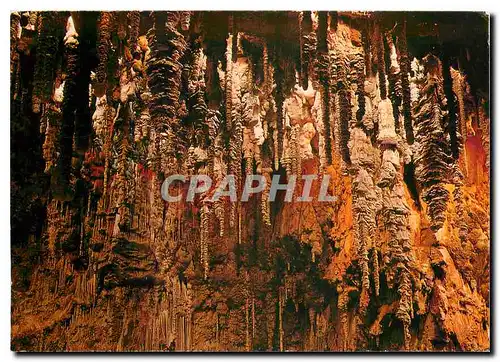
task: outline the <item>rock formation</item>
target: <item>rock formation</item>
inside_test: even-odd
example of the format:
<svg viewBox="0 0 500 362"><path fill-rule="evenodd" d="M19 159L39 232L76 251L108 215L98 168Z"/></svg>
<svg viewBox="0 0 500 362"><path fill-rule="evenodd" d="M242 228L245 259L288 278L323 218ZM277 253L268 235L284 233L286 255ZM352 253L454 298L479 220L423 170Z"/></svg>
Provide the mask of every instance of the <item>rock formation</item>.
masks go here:
<svg viewBox="0 0 500 362"><path fill-rule="evenodd" d="M490 349L490 148L488 16L476 13L266 12L69 12L12 12L10 58L11 156L12 350L35 351L484 351ZM168 202L161 198L162 181L174 174L210 176L214 186L188 200ZM239 196L247 174L263 175L263 190L244 201L227 196L212 202L213 190L231 173ZM296 177L298 186L290 203L281 190L273 203L267 199L274 176L284 182ZM326 191L335 201L297 201L304 186L314 196ZM177 182L170 187L171 194L186 194L189 183ZM327 191L321 188L321 179L329 180Z"/></svg>

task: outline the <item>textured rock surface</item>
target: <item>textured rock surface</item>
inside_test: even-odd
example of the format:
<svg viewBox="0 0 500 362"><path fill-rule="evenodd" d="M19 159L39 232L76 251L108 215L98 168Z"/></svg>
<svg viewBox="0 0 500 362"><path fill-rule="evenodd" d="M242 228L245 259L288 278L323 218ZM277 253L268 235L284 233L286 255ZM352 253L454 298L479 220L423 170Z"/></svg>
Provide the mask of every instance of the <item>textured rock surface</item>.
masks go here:
<svg viewBox="0 0 500 362"><path fill-rule="evenodd" d="M487 18L480 14L432 14L305 12L148 12L23 12L11 14L11 109L12 349L36 351L345 351L368 350L482 351L490 349L490 210L488 74ZM263 193L251 195L248 202L210 201L215 187L195 197L192 202L169 203L160 198L163 179L172 174L207 174L218 184L227 173L234 174L239 194L246 174L262 174L267 182ZM319 202L320 180L312 182L309 202L285 202L281 191L274 203L266 201L272 176L298 176L295 198L305 184L300 175L330 176L328 194L338 197L334 202ZM173 192L186 193L188 184L178 184Z"/></svg>

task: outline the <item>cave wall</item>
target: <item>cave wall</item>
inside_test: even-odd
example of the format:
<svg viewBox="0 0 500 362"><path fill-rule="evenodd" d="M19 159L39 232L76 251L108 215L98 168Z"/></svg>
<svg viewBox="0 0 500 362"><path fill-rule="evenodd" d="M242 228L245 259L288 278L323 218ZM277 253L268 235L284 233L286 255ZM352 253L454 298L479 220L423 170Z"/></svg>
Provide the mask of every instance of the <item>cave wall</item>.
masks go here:
<svg viewBox="0 0 500 362"><path fill-rule="evenodd" d="M488 16L476 13L262 12L30 12L11 13L11 174L12 350L38 351L355 351L359 350L484 351L490 347L490 174L490 149ZM239 195L247 173L265 176L265 191L251 196L248 202L212 201L213 188L188 201L166 203L160 195L162 181L171 174L206 175L219 182L227 174L234 174ZM274 202L266 201L272 177L279 174L283 182L297 175L296 197L304 185L300 175L330 176L328 193L337 197L336 201L285 202L282 191ZM313 182L310 195L319 195L320 183ZM177 192L186 193L188 184L177 184Z"/></svg>

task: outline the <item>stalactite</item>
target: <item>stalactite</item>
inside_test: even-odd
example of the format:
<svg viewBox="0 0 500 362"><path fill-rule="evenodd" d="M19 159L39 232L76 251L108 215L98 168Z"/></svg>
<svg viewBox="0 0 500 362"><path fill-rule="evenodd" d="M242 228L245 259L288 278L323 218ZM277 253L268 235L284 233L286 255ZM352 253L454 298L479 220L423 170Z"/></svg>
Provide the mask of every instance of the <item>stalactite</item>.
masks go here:
<svg viewBox="0 0 500 362"><path fill-rule="evenodd" d="M245 174L248 175L253 174L254 149L254 140L253 129L246 127L243 131L243 149L245 164Z"/></svg>
<svg viewBox="0 0 500 362"><path fill-rule="evenodd" d="M276 294L272 295L268 294L265 298L266 327L267 343L267 351L271 351L275 350L273 339L275 331L276 323Z"/></svg>
<svg viewBox="0 0 500 362"><path fill-rule="evenodd" d="M298 21L299 51L298 58L299 64L298 68L299 78L299 83L302 87L305 82L304 79L305 78L304 61L304 35L305 37L304 27L305 23L304 22L304 12L300 12L297 17Z"/></svg>
<svg viewBox="0 0 500 362"><path fill-rule="evenodd" d="M59 137L60 151L57 163L57 167L52 174L51 184L55 197L62 200L66 200L71 197L69 189L71 166L71 161L73 153L73 135L75 127L74 120L74 116L76 109L77 100L75 99L78 94L78 82L77 77L79 66L79 44L77 35L71 16L68 21L67 29L67 33L65 37L65 51L66 67L65 72L67 75L64 88L64 99L62 105L62 120L61 131Z"/></svg>
<svg viewBox="0 0 500 362"><path fill-rule="evenodd" d="M349 293L353 288L346 285L340 285L340 283L337 287L337 292L339 295L337 305L340 315L341 330L342 348L343 351L348 351L350 347L349 338L349 320L348 311Z"/></svg>
<svg viewBox="0 0 500 362"><path fill-rule="evenodd" d="M192 12L190 11L182 11L180 15L180 24L181 28L183 31L187 31L189 30L192 16Z"/></svg>
<svg viewBox="0 0 500 362"><path fill-rule="evenodd" d="M33 85L33 109L35 113L40 112L40 106L49 100L52 95L55 76L55 68L59 51L59 44L64 35L65 17L62 12L42 12L41 15L42 26L37 41L37 52L34 76Z"/></svg>
<svg viewBox="0 0 500 362"><path fill-rule="evenodd" d="M349 165L350 163L350 156L348 146L349 139L350 137L349 124L351 116L351 110L349 93L345 89L341 89L338 93L339 97L340 127L340 144L341 154L344 161Z"/></svg>
<svg viewBox="0 0 500 362"><path fill-rule="evenodd" d="M137 47L139 38L140 24L141 19L140 16L140 12L138 11L132 11L128 12L128 20L130 28L129 33L130 34L129 38L130 48L133 56L138 50Z"/></svg>
<svg viewBox="0 0 500 362"><path fill-rule="evenodd" d="M408 222L409 208L404 199L399 201L396 197L404 194L401 175L397 174L392 176L392 186L389 184L384 185L379 182L379 186L382 187L382 200L383 206L381 211L381 215L383 220L385 229L389 232L390 237L389 244L389 249L390 257L395 263L409 261L408 254L411 250L411 242L408 227ZM392 280L393 271L391 271L388 279Z"/></svg>
<svg viewBox="0 0 500 362"><path fill-rule="evenodd" d="M35 11L30 11L28 16L28 20L27 29L37 31L39 30L37 24L38 26L38 21L40 14L39 12Z"/></svg>
<svg viewBox="0 0 500 362"><path fill-rule="evenodd" d="M490 131L487 97L468 88L468 82L478 83L477 75L447 67L456 61L474 63L478 52L465 60L454 41L463 35L455 32L443 60L432 56L409 63L408 46L416 56L431 48L420 37L419 14L408 21L408 43L400 15L365 12L290 12L286 13L152 12L121 12L71 12L64 41L45 59L39 59L42 39L52 34L45 12L12 13L11 19L11 95L12 161L31 154L29 161L13 168L13 221L26 229L27 238L13 234L13 269L12 348L47 350L187 351L318 350L355 351L373 349L471 350L488 349L488 242L490 238L487 191ZM332 177L327 193L339 201L320 202L316 198L323 176L312 182L311 202L283 202L281 190L276 203L268 201L273 175L328 174ZM229 174L236 176L239 199L246 174L263 175L264 189L245 202L230 202L228 196L212 202L215 187ZM189 203L185 199L191 175L210 175L212 187ZM186 181L170 184L170 195L182 195L178 203L162 199L162 181L172 174L186 175ZM449 111L456 96L456 130ZM92 110L92 124L84 133L86 116ZM454 131L459 158L452 157ZM304 181L299 181L293 197L298 196ZM439 42L444 31L438 18ZM467 310L458 308L461 300L466 300ZM469 133L467 147L459 141Z"/></svg>
<svg viewBox="0 0 500 362"><path fill-rule="evenodd" d="M121 104L119 104L116 110L113 107L109 106L105 114L106 122L106 128L105 139L104 143L103 150L105 161L104 173L103 184L103 197L100 199L103 200L101 208L107 209L109 200L109 187L110 183L109 181L111 164L112 154L112 143L114 134L115 124L120 114Z"/></svg>
<svg viewBox="0 0 500 362"><path fill-rule="evenodd" d="M281 160L281 163L285 168L287 175L296 175L299 180L301 177L302 168L301 159L301 145L300 147L301 128L300 124L297 123L287 127L286 136L284 140L284 145L283 156ZM288 114L286 117L288 118Z"/></svg>
<svg viewBox="0 0 500 362"><path fill-rule="evenodd" d="M221 116L218 111L208 110L207 113L205 122L207 125L208 129L209 149L208 147L209 167L209 174L214 174L216 148L217 144L216 145L218 135L220 131L221 127Z"/></svg>
<svg viewBox="0 0 500 362"><path fill-rule="evenodd" d="M275 101L276 107L276 142L277 144L274 151L275 153L275 159L280 160L283 154L283 127L284 119L283 115L284 89L284 81L283 70L280 66L278 59L273 59L274 77L276 85L274 93L273 93ZM274 52L273 55L275 57L278 55ZM275 163L276 169L278 167Z"/></svg>
<svg viewBox="0 0 500 362"><path fill-rule="evenodd" d="M253 89L253 80L252 68L247 58L239 58L237 62L233 65L232 100L231 114L232 123L229 148L229 171L235 178L235 185L239 195L241 187L241 171L243 144L243 130L244 124L250 124L253 113L252 95ZM240 206L233 202L230 208L230 223L231 227L237 225L237 213Z"/></svg>
<svg viewBox="0 0 500 362"><path fill-rule="evenodd" d="M255 326L256 322L255 315L255 299L252 295L252 343L255 338Z"/></svg>
<svg viewBox="0 0 500 362"><path fill-rule="evenodd" d="M90 13L81 17L79 21L78 50L77 62L78 60L77 71L75 78L74 97L74 141L75 151L80 155L84 155L89 147L90 137L92 129L91 120L89 85L91 80L91 65L89 61L91 49L91 43L95 41L93 34L96 25L95 20Z"/></svg>
<svg viewBox="0 0 500 362"><path fill-rule="evenodd" d="M321 89L320 90L322 119L324 132L324 141L327 166L332 164L332 137L330 117L330 85L329 62L327 36L327 23L328 21L326 12L320 12L319 15L317 34L318 44L318 52L316 62L316 74L318 78Z"/></svg>
<svg viewBox="0 0 500 362"><path fill-rule="evenodd" d="M356 81L357 85L356 92L357 99L358 109L356 113L356 119L358 124L362 121L365 114L366 109L365 90L366 66L365 59L360 55L354 65L354 67L356 70ZM363 45L367 42L366 36L362 31L361 38Z"/></svg>
<svg viewBox="0 0 500 362"><path fill-rule="evenodd" d="M479 112L479 126L481 130L481 141L486 154L485 168L490 169L490 141L491 137L490 130L490 117L486 114L487 105L484 100L481 105L477 108L479 108L478 114Z"/></svg>
<svg viewBox="0 0 500 362"><path fill-rule="evenodd" d="M380 290L380 272L379 259L378 252L377 248L373 248L372 251L373 274L375 296L379 298Z"/></svg>
<svg viewBox="0 0 500 362"><path fill-rule="evenodd" d="M245 333L245 350L248 352L252 351L251 350L250 342L249 323L249 303L248 296L245 300L245 326L246 324Z"/></svg>
<svg viewBox="0 0 500 362"><path fill-rule="evenodd" d="M48 249L50 254L54 257L56 251L56 247L57 235L61 232L60 228L61 220L61 215L57 206L59 202L54 199L47 205L48 235Z"/></svg>
<svg viewBox="0 0 500 362"><path fill-rule="evenodd" d="M226 126L228 130L232 128L232 103L233 93L232 95L233 87L232 83L233 73L232 67L233 65L233 34L229 34L227 39L226 52L226 59L225 82L225 99L226 121ZM232 19L230 16L230 23Z"/></svg>
<svg viewBox="0 0 500 362"><path fill-rule="evenodd" d="M270 207L268 199L268 195L271 183L271 176L272 168L269 161L264 160L262 167L262 173L265 178L265 187L262 193L261 198L261 212L264 225L271 226L270 211Z"/></svg>
<svg viewBox="0 0 500 362"><path fill-rule="evenodd" d="M128 103L121 107L121 112L119 121L121 126L120 139L118 147L117 177L114 186L117 190L118 194L116 198L115 205L120 216L118 224L121 231L129 231L131 224L130 205L133 199L133 191L131 187L131 172L130 174L131 163L128 156L131 150L130 141L130 129L129 124L131 120L130 108Z"/></svg>
<svg viewBox="0 0 500 362"><path fill-rule="evenodd" d="M237 27L237 17L236 13L232 13L229 17L228 22L228 29L230 34L232 34L231 41L231 56L232 54L231 60L233 63L236 62L238 55L240 55L240 50L238 46L239 40L239 33Z"/></svg>
<svg viewBox="0 0 500 362"><path fill-rule="evenodd" d="M452 80L452 89L454 93L457 98L458 108L458 116L459 116L457 120L458 126L457 128L464 141L467 135L466 126L465 104L464 99L464 84L465 82L464 77L459 71L452 68L450 71ZM463 142L459 145L462 147L465 142Z"/></svg>
<svg viewBox="0 0 500 362"><path fill-rule="evenodd" d="M338 19L338 15L339 15L337 11L330 11L332 12L328 12L329 18L329 29L335 32L337 31Z"/></svg>
<svg viewBox="0 0 500 362"><path fill-rule="evenodd" d="M448 115L447 124L447 131L449 135L450 143L451 153L455 160L458 160L460 153L460 145L461 141L459 131L459 124L457 118L457 102L453 90L453 83L450 71L451 67L451 60L446 47L443 52L444 52L442 68L443 72L442 76L443 78L443 90L447 100Z"/></svg>
<svg viewBox="0 0 500 362"><path fill-rule="evenodd" d="M21 14L20 27L20 32L18 33L17 50L20 54L31 55L33 49L36 45L38 32L39 30L37 26L38 12L24 12Z"/></svg>
<svg viewBox="0 0 500 362"><path fill-rule="evenodd" d="M361 37L364 56L365 67L366 73L366 77L372 77L373 75L372 52L371 54L372 44L371 29L371 24L369 23L361 29Z"/></svg>
<svg viewBox="0 0 500 362"><path fill-rule="evenodd" d="M98 24L99 31L98 34L98 38L97 53L99 61L96 71L96 82L93 88L94 92L97 97L100 97L104 95L107 89L108 66L109 54L111 42L112 30L114 19L114 14L111 12L101 12L99 17Z"/></svg>
<svg viewBox="0 0 500 362"><path fill-rule="evenodd" d="M301 39L300 40L300 83L302 87L305 91L308 87L310 72L310 65L312 64L314 53L316 47L315 40L316 40L315 35L313 32L311 15L311 11L302 11L300 18L300 27L299 25Z"/></svg>
<svg viewBox="0 0 500 362"><path fill-rule="evenodd" d="M208 106L212 111L217 111L222 112L222 104L226 102L223 96L223 92L225 89L225 82L221 82L219 74L219 70L223 71L222 66L223 61L219 66L219 59L224 60L226 55L224 54L226 47L222 45L226 40L225 39L217 46L209 47L205 50L207 58L206 63L205 81L206 85L206 94Z"/></svg>
<svg viewBox="0 0 500 362"><path fill-rule="evenodd" d="M402 321L404 329L403 333L405 349L408 349L410 336L409 329L411 320L413 293L410 277L409 268L413 261L413 254L410 232L409 222L410 209L404 196L403 176L397 171L401 168L400 159L406 155L393 144L390 148L382 148L382 162L377 184L381 189L381 205L378 212L380 219L378 220L388 233L388 248L385 255L383 253L383 263L381 269L385 271L387 285L392 289L397 282L397 289L399 296L398 307L396 317ZM375 270L374 281L377 296L380 292L378 250L374 249L373 266ZM386 110L380 114L382 118L393 118L392 111Z"/></svg>
<svg viewBox="0 0 500 362"><path fill-rule="evenodd" d="M261 98L262 112L261 116L262 120L263 134L264 138L269 142L273 142L273 136L272 132L273 126L272 121L275 114L276 108L273 95L274 79L274 68L270 58L270 52L266 43L263 47L262 64L263 62L264 75ZM260 153L264 153L262 149Z"/></svg>
<svg viewBox="0 0 500 362"><path fill-rule="evenodd" d="M375 218L374 211L369 205L374 203L374 195L369 195L367 190L373 189L373 182L365 170L361 168L354 183L356 195L354 197L354 210L356 217L357 237L358 249L357 251L362 274L362 287L360 299L360 313L364 314L369 303L369 282L368 249L371 243L370 238L375 229L374 222ZM367 193L366 195L363 195L363 191Z"/></svg>
<svg viewBox="0 0 500 362"><path fill-rule="evenodd" d="M117 19L116 26L116 33L117 35L119 40L123 42L127 37L128 30L128 26L127 17L128 13L123 11L120 11L116 13L116 21Z"/></svg>
<svg viewBox="0 0 500 362"><path fill-rule="evenodd" d="M436 231L442 227L445 217L446 204L450 195L442 183L447 183L450 172L450 156L449 145L446 140L444 131L446 127L445 121L447 113L446 108L447 101L443 89L441 62L435 57L429 54L424 60L426 78L420 88L420 99L414 110L415 118L417 148L415 159L417 180L423 186L423 198L428 204L428 214L430 218L432 230Z"/></svg>
<svg viewBox="0 0 500 362"><path fill-rule="evenodd" d="M455 185L455 188L453 192L453 201L456 206L456 221L455 221L458 226L459 231L458 235L461 242L465 243L468 237L469 231L465 219L464 210L466 207L464 203L463 182L464 176L461 170L460 171L459 163L455 162L453 165L453 178L452 180Z"/></svg>
<svg viewBox="0 0 500 362"><path fill-rule="evenodd" d="M396 48L394 44L392 32L388 32L386 35L386 41L388 45L390 57L390 71L388 77L388 83L389 85L388 90L389 94L388 94L392 104L395 123L395 130L397 134L401 134L400 125L400 108L402 101L402 93L401 74L400 67L397 60L397 53Z"/></svg>
<svg viewBox="0 0 500 362"><path fill-rule="evenodd" d="M302 165L301 161L300 142L300 132L301 128L299 124L297 124L292 126L291 132L290 143L291 148L292 166L292 173L297 175L297 179L301 180L302 174Z"/></svg>
<svg viewBox="0 0 500 362"><path fill-rule="evenodd" d="M334 101L332 100L335 105L335 118L338 123L337 128L333 131L338 133L335 137L335 141L338 142L338 147L343 160L348 165L350 165L350 158L348 144L350 137L350 126L353 109L351 99L352 95L351 88L356 82L358 87L360 86L359 82L356 78L362 71L362 54L360 48L353 46L349 38L349 29L343 24L339 24L336 33L332 34L330 48L330 87L334 87L336 92Z"/></svg>
<svg viewBox="0 0 500 362"><path fill-rule="evenodd" d="M410 93L409 74L411 69L407 46L406 31L406 20L405 20L402 27L402 30L398 37L399 52L400 56L401 72L402 100L404 121L404 125L406 137L406 141L411 145L414 141L414 136L412 120L411 105Z"/></svg>
<svg viewBox="0 0 500 362"><path fill-rule="evenodd" d="M149 136L151 125L151 118L148 105L151 97L151 94L148 87L148 81L145 72L145 68L143 63L146 59L149 49L148 42L145 37L134 38L136 35L136 30L132 23L131 27L130 44L130 48L135 50L133 56L131 74L134 79L134 85L136 96L134 100L133 105L136 115L134 122L134 138L135 142L149 138ZM133 13L132 11L129 15L130 20L135 22Z"/></svg>
<svg viewBox="0 0 500 362"><path fill-rule="evenodd" d="M187 45L183 35L178 32L176 28L179 14L176 12L154 12L155 26L154 31L149 32L148 39L151 49L151 54L147 66L148 84L151 94L149 105L152 126L159 132L167 131L172 140L176 145L176 149L171 151L178 154L182 154L182 141L179 134L180 130L180 120L183 116L184 106L180 99L182 66L180 62Z"/></svg>
<svg viewBox="0 0 500 362"><path fill-rule="evenodd" d="M189 43L189 47L186 51L184 58L183 76L187 95L188 117L194 132L194 144L200 145L204 149L206 146L207 142L213 142L209 139L207 139L206 130L213 126L207 116L208 108L205 99L206 87L205 83L206 61L206 57L202 48L202 40L200 35L196 33L192 33ZM197 25L193 22L193 26Z"/></svg>
<svg viewBox="0 0 500 362"><path fill-rule="evenodd" d="M57 159L57 155L59 151L59 147L58 136L61 130L61 111L58 105L54 104L50 104L44 111L42 118L44 120L46 120L47 124L45 140L43 146L43 156L46 163L45 168L45 172L49 175L52 171L52 169L55 165Z"/></svg>
<svg viewBox="0 0 500 362"><path fill-rule="evenodd" d="M16 82L16 74L18 66L19 54L17 50L18 41L21 33L21 23L20 25L21 15L17 12L12 12L10 18L10 68L11 90Z"/></svg>
<svg viewBox="0 0 500 362"><path fill-rule="evenodd" d="M316 35L317 41L317 48L318 52L327 52L328 50L328 43L327 45L328 37L328 12L323 11L319 11L318 14L318 18L317 37Z"/></svg>
<svg viewBox="0 0 500 362"><path fill-rule="evenodd" d="M222 134L218 133L215 139L214 146L214 172L215 179L214 181L216 185L223 179L223 175L227 174L227 166L224 161L223 157L225 153L225 148L223 143ZM219 198L214 204L214 213L219 222L219 236L223 237L225 235L226 207L224 198Z"/></svg>
<svg viewBox="0 0 500 362"><path fill-rule="evenodd" d="M208 276L209 266L208 253L209 231L210 230L209 226L210 212L207 203L204 203L201 208L200 213L201 222L200 225L200 248L201 262L203 269L203 275L206 280Z"/></svg>
<svg viewBox="0 0 500 362"><path fill-rule="evenodd" d="M396 314L397 318L403 322L404 329L403 333L404 339L404 349L409 351L409 344L411 336L409 330L411 322L411 314L412 306L411 308L412 298L412 290L410 278L408 269L403 269L400 275L400 279L398 289L398 293L400 297Z"/></svg>
<svg viewBox="0 0 500 362"><path fill-rule="evenodd" d="M380 96L382 100L386 99L387 95L386 70L385 59L384 38L382 32L381 26L376 24L375 35L376 43L377 69L379 81Z"/></svg>
<svg viewBox="0 0 500 362"><path fill-rule="evenodd" d="M279 337L279 351L284 351L284 339L283 333L284 335L283 326L283 303L284 305L283 297L283 293L281 288L279 288L278 291L278 317L279 331L278 329Z"/></svg>
<svg viewBox="0 0 500 362"><path fill-rule="evenodd" d="M288 176L292 174L292 157L291 152L292 148L293 147L289 146L289 142L288 137L284 138L283 150L283 154L280 161L282 166L283 166L287 175ZM288 136L288 131L284 136Z"/></svg>
<svg viewBox="0 0 500 362"><path fill-rule="evenodd" d="M375 214L377 210L379 201L374 182L371 176L376 168L375 151L369 139L362 129L355 127L351 133L351 138L348 145L353 169L355 173L352 181L353 207L356 248L357 256L361 271L361 290L359 311L362 315L365 314L370 301L369 290L370 286L369 277L369 259L368 254L369 250L373 245L372 238L375 233L376 228L375 223Z"/></svg>

